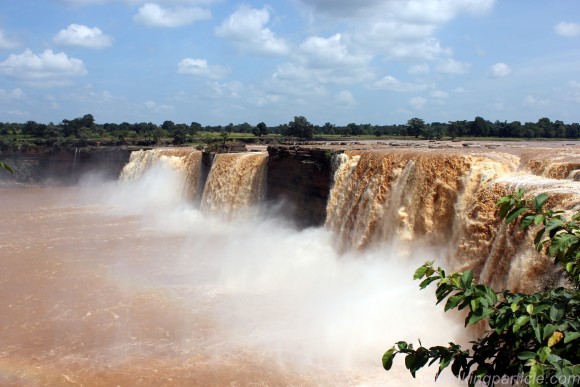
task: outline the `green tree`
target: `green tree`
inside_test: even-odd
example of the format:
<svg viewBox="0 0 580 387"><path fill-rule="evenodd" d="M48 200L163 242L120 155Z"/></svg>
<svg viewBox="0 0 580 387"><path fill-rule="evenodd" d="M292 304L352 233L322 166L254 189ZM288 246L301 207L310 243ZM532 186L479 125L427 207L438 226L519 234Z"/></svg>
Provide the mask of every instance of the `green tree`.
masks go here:
<svg viewBox="0 0 580 387"><path fill-rule="evenodd" d="M187 140L187 132L189 128L187 125L183 124L176 124L178 125L174 125L172 133L173 135L173 144L178 145L184 144Z"/></svg>
<svg viewBox="0 0 580 387"><path fill-rule="evenodd" d="M162 129L167 131L169 132L174 128L175 124L174 122L170 120L167 120L163 122L161 126Z"/></svg>
<svg viewBox="0 0 580 387"><path fill-rule="evenodd" d="M308 140L313 138L314 132L314 127L305 117L301 116L295 116L293 120L289 122L288 127L288 135L299 138L303 140Z"/></svg>
<svg viewBox="0 0 580 387"><path fill-rule="evenodd" d="M419 118L413 118L408 120L407 124L408 128L408 135L419 137L419 136L425 128L425 121Z"/></svg>
<svg viewBox="0 0 580 387"><path fill-rule="evenodd" d="M260 137L263 135L267 135L268 133L268 129L267 125L263 122L261 122L257 124L257 125L252 131L255 136Z"/></svg>
<svg viewBox="0 0 580 387"><path fill-rule="evenodd" d="M462 379L468 379L469 386L474 386L478 381L492 387L503 377L513 377L512 381L526 382L533 387L542 385L575 386L580 384L580 223L580 211L568 219L563 212L543 209L549 195L541 194L530 200L524 199L524 189L498 200L500 215L508 223L518 220L522 231L533 225L539 226L534 242L538 251L544 251L560 265L569 283L569 287L562 287L531 294L513 293L507 290L497 292L487 286L474 283L472 270L447 275L443 269L433 267L432 262L428 262L416 270L414 278L422 281L420 285L422 289L433 283L437 283L436 296L438 304L446 299L444 310L467 309L466 326L483 321L487 322L488 329L482 337L472 342L471 352L456 344L426 348L421 345L415 349L412 344L401 341L385 353L382 360L385 369L389 371L396 355L400 353L405 354L405 365L414 377L416 372L427 364L440 363L436 378L450 365L453 374Z"/></svg>

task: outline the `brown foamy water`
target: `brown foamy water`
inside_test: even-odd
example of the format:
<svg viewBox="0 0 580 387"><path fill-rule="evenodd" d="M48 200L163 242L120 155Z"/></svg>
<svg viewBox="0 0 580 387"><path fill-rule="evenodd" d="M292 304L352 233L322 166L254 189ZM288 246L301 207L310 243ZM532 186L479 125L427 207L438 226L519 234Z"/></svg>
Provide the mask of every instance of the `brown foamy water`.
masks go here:
<svg viewBox="0 0 580 387"><path fill-rule="evenodd" d="M128 191L114 182L86 187L56 188L0 188L0 265L0 386L163 386L400 385L414 380L403 370L381 371L380 354L398 339L412 340L439 335L447 327L444 341L451 340L454 323L432 309L432 294L408 303L419 294L410 276L416 263L393 267L385 260L368 256L358 260L335 255L328 233L323 230L297 231L275 222L264 225L256 220L233 224L209 218L161 189L153 195L149 186L136 186ZM420 384L431 384L431 374L425 373ZM417 305L424 309L423 314L413 315Z"/></svg>

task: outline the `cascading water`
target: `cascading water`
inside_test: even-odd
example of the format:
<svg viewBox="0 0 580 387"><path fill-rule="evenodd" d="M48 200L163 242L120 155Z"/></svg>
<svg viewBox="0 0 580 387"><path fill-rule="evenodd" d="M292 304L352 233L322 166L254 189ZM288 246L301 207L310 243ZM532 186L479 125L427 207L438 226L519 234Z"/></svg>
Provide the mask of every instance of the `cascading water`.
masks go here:
<svg viewBox="0 0 580 387"><path fill-rule="evenodd" d="M558 175L569 180L555 180L518 171L522 156L498 152L475 153L446 150L408 150L350 151L336 156L334 180L327 207L326 227L332 230L342 251L363 249L387 244L396 247L401 255L422 245L443 250L444 264L453 270L473 269L480 280L498 288L508 287L517 291L532 291L553 283L559 278L550 261L533 250L530 240L512 226L507 227L499 221L495 204L499 197L519 187L525 187L531 196L545 191L554 197L549 204L566 210L580 203L580 183L572 181L576 154L568 152L568 161L563 161L561 156L548 153L542 159L535 153L535 158L528 161L526 166L533 171L549 175Z"/></svg>
<svg viewBox="0 0 580 387"><path fill-rule="evenodd" d="M265 191L266 165L268 154L264 152L215 154L201 200L201 210L206 213L223 215L228 218L258 204L264 199Z"/></svg>
<svg viewBox="0 0 580 387"><path fill-rule="evenodd" d="M183 182L182 191L186 197L192 199L201 194L201 164L202 152L189 148L165 148L161 149L141 150L131 153L129 161L122 170L119 179L122 181L136 180L143 176L146 170L155 166L161 166L177 172L181 177Z"/></svg>

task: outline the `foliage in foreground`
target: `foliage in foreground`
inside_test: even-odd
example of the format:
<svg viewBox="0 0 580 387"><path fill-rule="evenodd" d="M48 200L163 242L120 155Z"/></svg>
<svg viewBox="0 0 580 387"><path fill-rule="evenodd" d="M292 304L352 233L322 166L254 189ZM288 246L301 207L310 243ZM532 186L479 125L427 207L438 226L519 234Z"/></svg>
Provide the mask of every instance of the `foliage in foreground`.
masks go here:
<svg viewBox="0 0 580 387"><path fill-rule="evenodd" d="M432 283L437 285L436 294L437 304L445 300L444 310L467 310L465 327L483 321L488 325L483 337L472 342L471 352L452 342L447 346L423 347L420 342L418 348L402 340L383 354L382 362L385 370L391 369L396 354L405 354L405 365L414 377L417 370L439 361L439 368L435 378L448 366L456 377L468 381L469 387L480 383L491 387L501 380L533 386L549 385L562 386L580 385L580 223L580 212L567 219L562 212L543 209L549 195L541 194L531 200L525 199L523 189L504 197L497 202L501 217L508 223L519 220L521 229L525 230L533 225L539 226L534 242L536 249L553 257L556 264L561 266L570 286L553 289L531 294L513 293L507 290L497 292L487 286L474 283L472 270L447 275L443 269L434 267L431 261L416 269L413 279L422 280L419 287L423 289Z"/></svg>
<svg viewBox="0 0 580 387"><path fill-rule="evenodd" d="M11 173L13 173L13 171L11 167L7 164L1 161L0 162L0 168L6 169L7 170Z"/></svg>

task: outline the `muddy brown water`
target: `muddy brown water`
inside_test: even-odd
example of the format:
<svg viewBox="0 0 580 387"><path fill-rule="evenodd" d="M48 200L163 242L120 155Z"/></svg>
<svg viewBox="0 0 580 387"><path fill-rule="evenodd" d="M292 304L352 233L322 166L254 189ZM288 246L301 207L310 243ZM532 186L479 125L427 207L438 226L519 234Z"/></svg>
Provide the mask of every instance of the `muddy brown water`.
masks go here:
<svg viewBox="0 0 580 387"><path fill-rule="evenodd" d="M239 328L248 339L240 341L232 340L237 334L236 318L249 321L242 311L231 312L226 320L216 318L216 309L235 309L241 298L233 298L226 293L208 292L201 274L183 275L192 266L206 264L212 257L187 247L188 236L181 232L163 231L149 227L138 215L114 211L111 206L98 201L79 199L83 195L79 187L18 187L0 189L0 386L237 386L398 385L411 377L385 373L380 368L380 357L363 368L336 367L329 361L307 366L295 366L284 360L284 353L270 351L267 345L251 345L253 334L259 335L259 328ZM221 242L218 237L209 236L202 242L209 245ZM248 295L245 302L259 304L261 300ZM392 343L387 339L377 344L380 349ZM184 249L188 249L188 263L182 260Z"/></svg>

